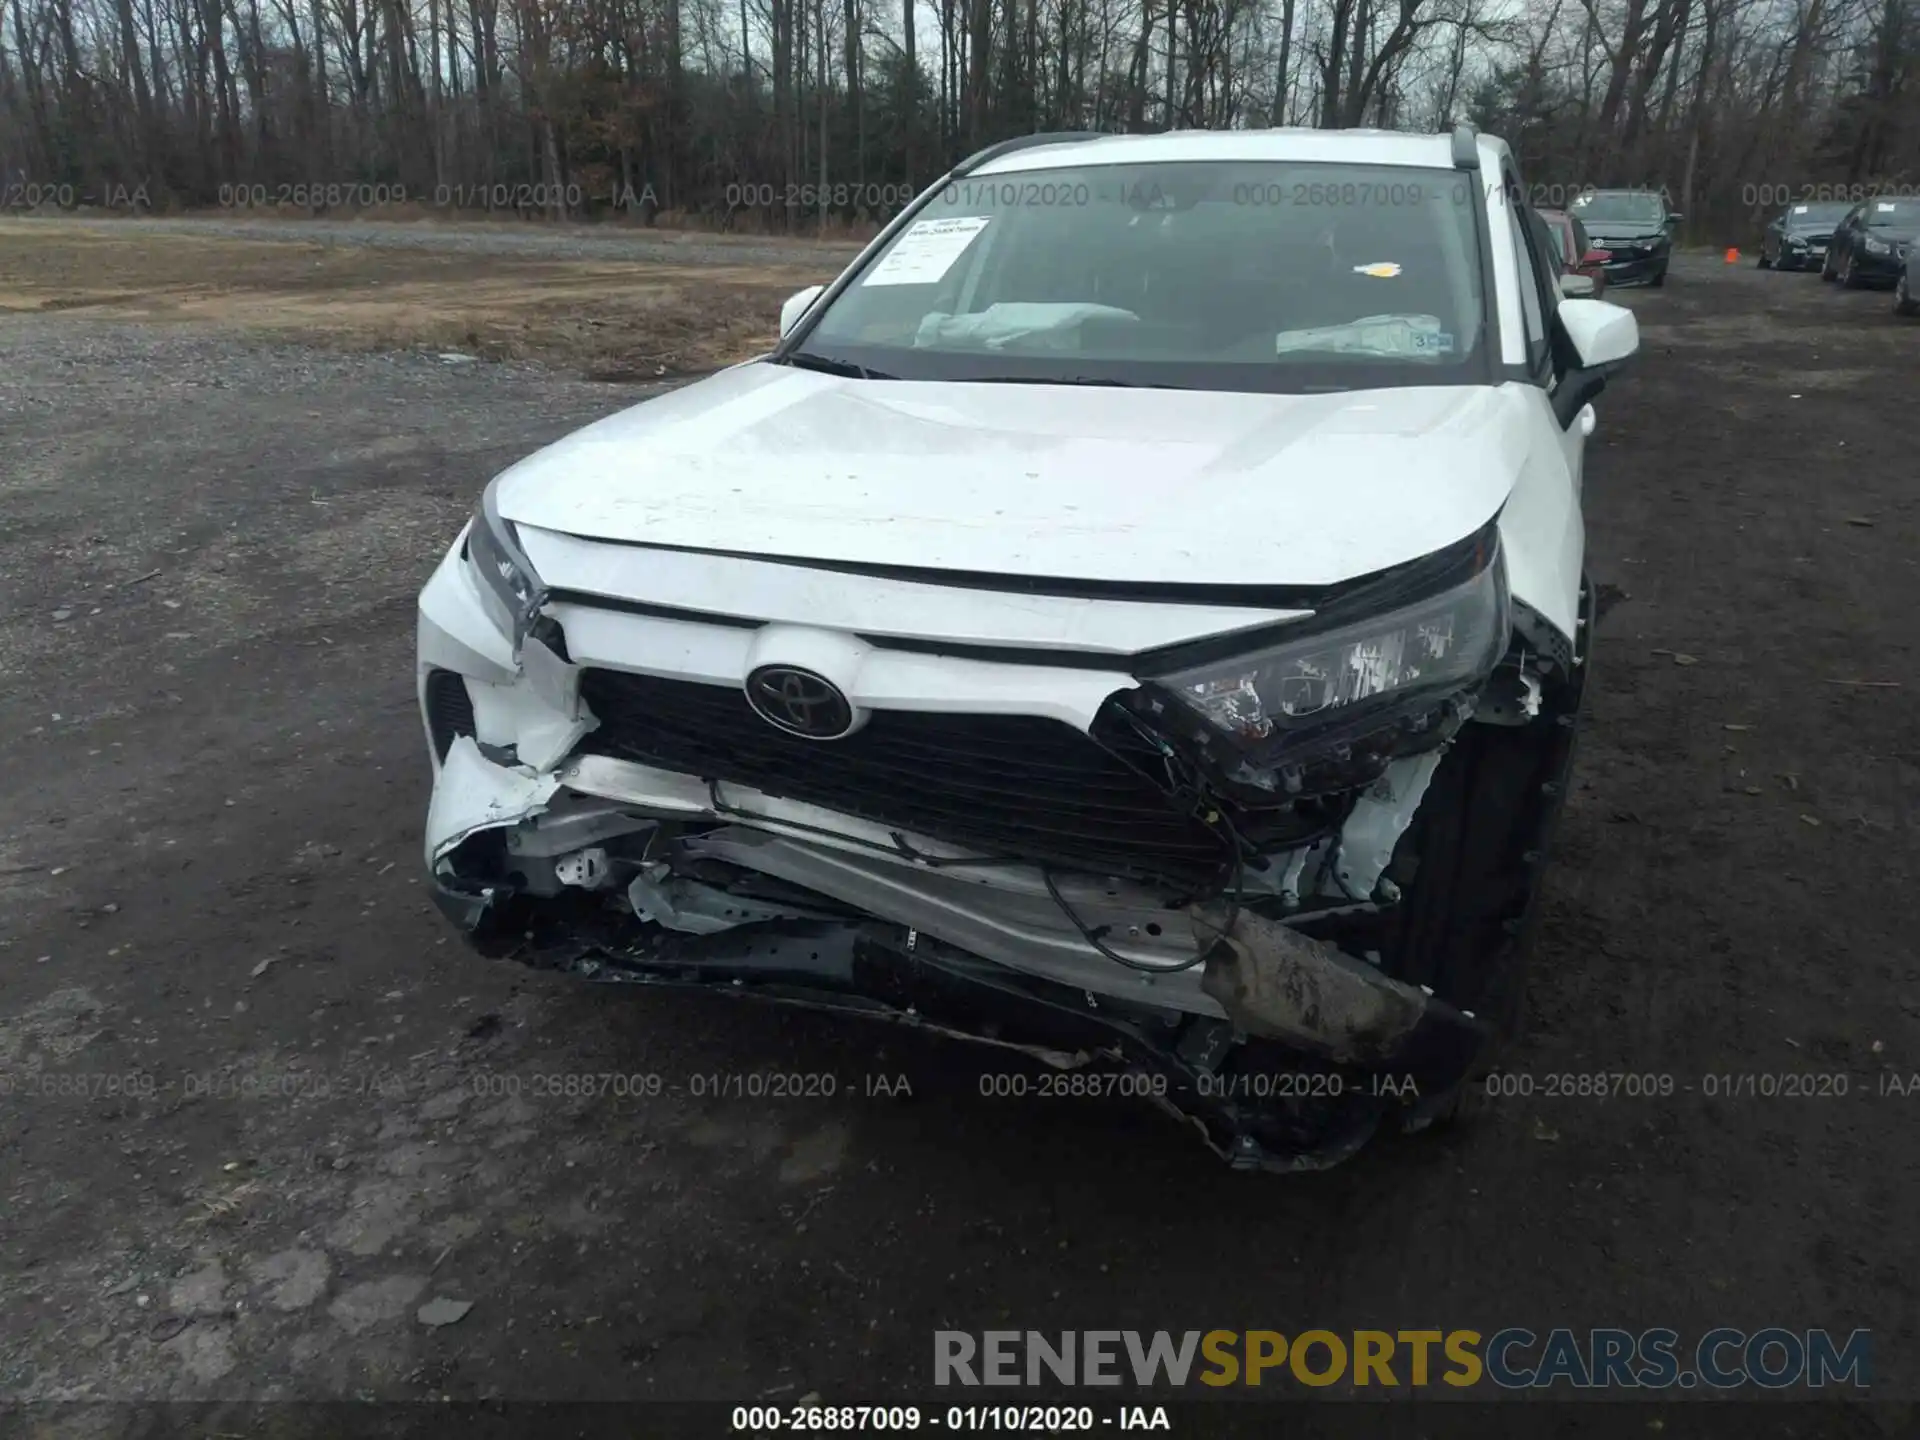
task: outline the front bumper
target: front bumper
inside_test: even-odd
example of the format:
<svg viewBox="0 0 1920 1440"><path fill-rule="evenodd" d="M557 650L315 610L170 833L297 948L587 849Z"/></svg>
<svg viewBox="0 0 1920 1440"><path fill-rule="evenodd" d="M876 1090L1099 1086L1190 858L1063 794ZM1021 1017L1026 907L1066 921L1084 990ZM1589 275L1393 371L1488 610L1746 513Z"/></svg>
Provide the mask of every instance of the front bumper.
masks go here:
<svg viewBox="0 0 1920 1440"><path fill-rule="evenodd" d="M1874 254L1863 248L1857 248L1853 253L1854 270L1857 277L1866 282L1891 286L1897 282L1906 265L1905 253L1897 248L1885 254Z"/></svg>
<svg viewBox="0 0 1920 1440"><path fill-rule="evenodd" d="M1125 1074L1128 1088L1193 1123L1210 1147L1238 1168L1315 1169L1342 1160L1380 1127L1418 1128L1447 1105L1494 1037L1485 1022L1344 952L1330 939L1227 905L1179 907L1119 882L1055 881L1078 920L1139 970L1101 956L1045 889L1045 878L1016 866L954 865L924 837L903 837L916 860L845 842L860 823L842 819L833 838L811 836L798 808L746 791L728 798L783 817L792 828L733 824L702 806L703 782L591 756L542 779L488 758L462 736L442 764L427 824L434 901L478 953L602 981L708 989L883 1020L1015 1050L1055 1067ZM555 887L538 879L543 856L635 825L697 823L683 846L693 865L733 866L768 889L740 896L660 877L625 891ZM1323 931L1364 933L1373 906L1328 916Z"/></svg>
<svg viewBox="0 0 1920 1440"><path fill-rule="evenodd" d="M1054 1069L1126 1078L1102 1092L1143 1097L1193 1127L1209 1148L1235 1168L1287 1172L1326 1168L1348 1157L1381 1128L1418 1129L1446 1110L1489 1037L1482 1022L1417 991L1388 995L1398 1014L1375 1053L1338 1062L1274 1038L1245 1035L1233 1020L1109 997L998 965L912 928L875 919L777 921L703 935L640 931L593 907L480 903L436 880L435 898L477 951L601 982L711 991L896 1024L1024 1055ZM1235 968L1223 949L1221 976Z"/></svg>
<svg viewBox="0 0 1920 1440"><path fill-rule="evenodd" d="M419 628L420 691L435 774L423 855L435 901L478 952L602 981L709 989L890 1021L1022 1052L1048 1065L1128 1074L1131 1088L1186 1119L1234 1166L1272 1170L1314 1169L1342 1160L1378 1128L1419 1128L1449 1105L1495 1039L1484 1020L1390 974L1378 962L1396 895L1387 871L1441 757L1438 751L1394 761L1388 775L1353 797L1338 830L1267 859L1265 876L1240 883L1239 900L1193 902L1145 882L1048 873L735 784L721 784L598 753L578 742L599 722L581 706L579 670L535 635L517 659L480 611L456 545L422 595ZM1528 783L1552 793L1571 754L1570 716L1538 773ZM454 675L469 703L460 717L434 716L435 672ZM581 616L566 636L585 657L617 618ZM1339 886L1340 902L1308 899L1314 881ZM1545 842L1545 819L1520 848L1536 858ZM602 883L612 851L621 880ZM1093 671L1065 678L1106 685Z"/></svg>
<svg viewBox="0 0 1920 1440"><path fill-rule="evenodd" d="M1791 238L1782 245L1776 262L1779 268L1790 270L1820 269L1824 264L1828 245L1827 238L1796 241Z"/></svg>
<svg viewBox="0 0 1920 1440"><path fill-rule="evenodd" d="M1636 249L1610 249L1610 259L1604 263L1603 268L1610 284L1628 284L1650 280L1666 271L1671 253L1667 250L1647 251Z"/></svg>

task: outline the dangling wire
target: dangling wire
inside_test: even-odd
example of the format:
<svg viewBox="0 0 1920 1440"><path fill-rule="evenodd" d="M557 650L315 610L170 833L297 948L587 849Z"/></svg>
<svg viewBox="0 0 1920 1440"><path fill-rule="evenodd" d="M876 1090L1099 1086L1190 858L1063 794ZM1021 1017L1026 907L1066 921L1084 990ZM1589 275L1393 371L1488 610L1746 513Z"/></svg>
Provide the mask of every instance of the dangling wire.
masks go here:
<svg viewBox="0 0 1920 1440"><path fill-rule="evenodd" d="M1103 937L1111 932L1111 926L1090 927L1078 914L1060 891L1050 870L1042 868L1040 873L1047 890L1058 906L1087 943L1102 956L1132 971L1154 975L1179 973L1196 967L1205 960L1208 950L1199 951L1191 959L1174 964L1163 965L1143 963L1124 956L1104 943Z"/></svg>
<svg viewBox="0 0 1920 1440"><path fill-rule="evenodd" d="M1207 816L1195 815L1210 828L1216 823L1224 829L1232 857L1232 868L1226 882L1214 895L1226 894L1230 900L1226 921L1218 927L1207 924L1192 912L1191 901L1188 907L1189 920L1198 927L1214 931L1216 941L1198 947L1192 958L1173 964L1151 964L1130 959L1104 943L1104 937L1112 932L1110 926L1090 927L1077 913L1059 889L1050 870L1042 867L1041 876L1049 894L1085 941L1103 957L1135 972L1158 975L1182 973L1202 965L1218 943L1232 932L1239 918L1245 866L1245 842L1217 806Z"/></svg>

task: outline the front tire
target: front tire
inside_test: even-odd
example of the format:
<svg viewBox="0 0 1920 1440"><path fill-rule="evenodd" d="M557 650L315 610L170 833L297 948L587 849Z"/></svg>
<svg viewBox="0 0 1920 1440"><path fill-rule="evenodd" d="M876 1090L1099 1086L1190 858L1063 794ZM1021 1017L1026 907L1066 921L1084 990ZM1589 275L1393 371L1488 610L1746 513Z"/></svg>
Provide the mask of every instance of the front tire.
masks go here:
<svg viewBox="0 0 1920 1440"><path fill-rule="evenodd" d="M1649 283L1651 288L1663 288L1667 278L1667 266L1663 264L1659 270L1654 274Z"/></svg>
<svg viewBox="0 0 1920 1440"><path fill-rule="evenodd" d="M1920 315L1920 301L1912 295L1910 278L1913 268L1909 266L1908 270L1903 273L1898 283L1894 309L1896 315L1903 316Z"/></svg>
<svg viewBox="0 0 1920 1440"><path fill-rule="evenodd" d="M1587 665L1584 658L1571 672L1548 682L1542 713L1524 726L1466 724L1443 757L1388 869L1406 899L1389 914L1381 949L1388 973L1406 982L1428 986L1441 998L1490 1022L1496 1035L1482 1067L1524 1029L1527 952L1538 917L1539 884L1573 765ZM1580 609L1590 644L1595 616L1592 585L1583 577Z"/></svg>
<svg viewBox="0 0 1920 1440"><path fill-rule="evenodd" d="M1840 272L1839 281L1843 288L1853 290L1863 288L1864 282L1859 275L1853 252L1850 250Z"/></svg>
<svg viewBox="0 0 1920 1440"><path fill-rule="evenodd" d="M1757 257L1757 268L1764 270L1773 269L1774 263L1763 246Z"/></svg>
<svg viewBox="0 0 1920 1440"><path fill-rule="evenodd" d="M1837 277L1834 265L1834 251L1830 249L1823 263L1821 273L1821 281L1829 283L1834 282Z"/></svg>

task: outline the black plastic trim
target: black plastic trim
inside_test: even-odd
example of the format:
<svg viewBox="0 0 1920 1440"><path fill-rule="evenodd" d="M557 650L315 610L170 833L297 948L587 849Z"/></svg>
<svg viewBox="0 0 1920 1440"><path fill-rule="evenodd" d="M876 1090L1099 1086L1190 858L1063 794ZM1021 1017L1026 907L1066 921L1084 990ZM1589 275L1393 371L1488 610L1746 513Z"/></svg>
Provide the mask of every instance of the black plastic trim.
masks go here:
<svg viewBox="0 0 1920 1440"><path fill-rule="evenodd" d="M477 733L472 701L463 677L452 671L437 668L429 671L424 688L424 701L429 729L438 758L444 762L455 739L462 735L474 737Z"/></svg>
<svg viewBox="0 0 1920 1440"><path fill-rule="evenodd" d="M952 570L933 567L867 563L597 538L593 543L757 562L799 569L924 584L951 589L979 589L1000 593L1155 603L1260 608L1309 609L1355 581L1341 582L1336 586L1214 585L1195 583L1154 583ZM580 603L606 604L605 598L564 591Z"/></svg>
<svg viewBox="0 0 1920 1440"><path fill-rule="evenodd" d="M1500 547L1497 514L1467 537L1428 556L1324 590L1310 608L1313 614L1299 619L1145 651L1131 657L1134 674L1151 677L1242 654L1283 639L1310 636L1401 607L1465 582L1493 563Z"/></svg>
<svg viewBox="0 0 1920 1440"><path fill-rule="evenodd" d="M588 608L732 628L757 629L770 622L752 618L665 605L568 589L555 589L548 593L548 603L573 605Z"/></svg>
<svg viewBox="0 0 1920 1440"><path fill-rule="evenodd" d="M1165 604L1300 610L1317 610L1358 589L1437 563L1457 552L1469 552L1485 533L1484 529L1434 554L1353 579L1323 585L1162 583L966 571L932 567L854 562L593 537L593 543L748 561L814 571L925 584L946 589L980 589L1001 593ZM728 624L723 616L613 599L577 591L557 589L549 593L552 599L607 608L632 608L647 614L656 611ZM758 626L760 620L735 621Z"/></svg>
<svg viewBox="0 0 1920 1440"><path fill-rule="evenodd" d="M877 649L1054 668L1118 671L1147 676L1186 668L1295 637L1309 635L1413 601L1471 577L1491 559L1498 542L1498 515L1470 535L1428 556L1353 579L1326 586L1212 586L1189 584L1145 585L1128 582L1018 576L800 559L622 541L597 542L749 560L795 568L928 584L944 588L1160 604L1279 609L1307 612L1295 618L1130 654L1095 651L993 645L861 633L860 638ZM770 621L557 589L549 594L552 602L738 629L759 629Z"/></svg>
<svg viewBox="0 0 1920 1440"><path fill-rule="evenodd" d="M1206 600L1224 604L1262 604L1307 612L1294 618L1129 654L986 645L862 634L861 638L876 648L1012 664L1126 672L1145 678L1252 651L1274 643L1307 636L1410 603L1472 577L1491 557L1498 540L1497 517L1472 535L1426 557L1333 586L1296 589L1287 593ZM1142 591L1115 598L1201 604L1191 597L1164 596Z"/></svg>

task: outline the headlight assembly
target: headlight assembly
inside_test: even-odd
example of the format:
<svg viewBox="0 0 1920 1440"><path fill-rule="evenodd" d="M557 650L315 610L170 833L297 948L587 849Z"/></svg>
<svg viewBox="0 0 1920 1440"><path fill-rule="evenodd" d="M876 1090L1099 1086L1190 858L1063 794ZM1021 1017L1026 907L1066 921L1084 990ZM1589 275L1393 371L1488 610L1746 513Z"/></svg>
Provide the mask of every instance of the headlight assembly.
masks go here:
<svg viewBox="0 0 1920 1440"><path fill-rule="evenodd" d="M1246 654L1159 677L1159 684L1230 740L1251 766L1274 765L1426 712L1489 675L1506 651L1511 620L1503 562L1495 542L1473 572L1445 589L1378 614L1341 623Z"/></svg>
<svg viewBox="0 0 1920 1440"><path fill-rule="evenodd" d="M466 546L467 559L480 585L483 600L495 621L512 639L516 656L546 597L546 589L521 548L513 527L497 512L496 481L487 486L471 523Z"/></svg>
<svg viewBox="0 0 1920 1440"><path fill-rule="evenodd" d="M1868 254L1879 255L1885 255L1891 253L1892 247L1886 242L1868 236L1863 243L1863 247Z"/></svg>

